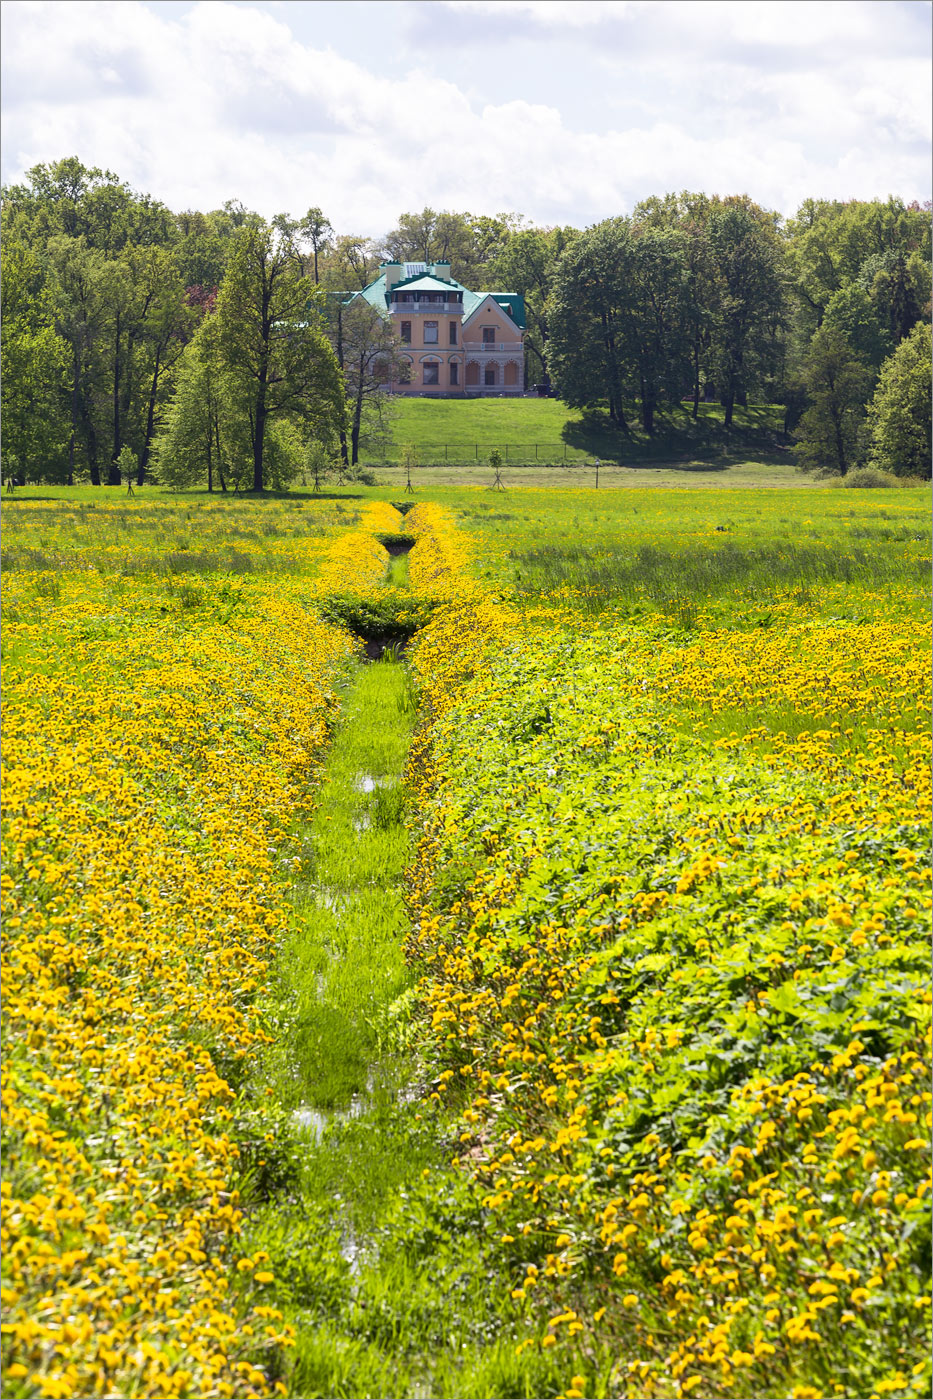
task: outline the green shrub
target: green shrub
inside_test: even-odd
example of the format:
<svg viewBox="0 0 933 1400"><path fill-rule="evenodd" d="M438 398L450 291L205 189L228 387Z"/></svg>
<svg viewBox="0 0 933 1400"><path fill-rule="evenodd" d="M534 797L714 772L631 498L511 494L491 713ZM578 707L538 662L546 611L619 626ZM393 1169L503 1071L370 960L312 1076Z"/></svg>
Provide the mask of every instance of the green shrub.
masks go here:
<svg viewBox="0 0 933 1400"><path fill-rule="evenodd" d="M830 483L835 487L864 488L895 488L906 484L906 480L898 477L892 473L875 467L868 466L849 471L845 476L836 478Z"/></svg>

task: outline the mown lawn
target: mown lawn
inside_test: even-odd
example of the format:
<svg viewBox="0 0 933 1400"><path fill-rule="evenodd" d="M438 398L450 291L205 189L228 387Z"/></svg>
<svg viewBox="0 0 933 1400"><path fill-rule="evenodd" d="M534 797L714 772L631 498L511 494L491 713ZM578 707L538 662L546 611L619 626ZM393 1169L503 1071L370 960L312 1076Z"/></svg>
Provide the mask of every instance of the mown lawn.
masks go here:
<svg viewBox="0 0 933 1400"><path fill-rule="evenodd" d="M621 434L601 412L581 413L554 399L430 399L398 398L392 403L388 446L373 442L364 446L365 457L377 463L401 461L406 445L412 445L419 465L439 465L445 462L483 462L493 448L498 448L507 462L572 463L595 459L626 463L676 461L706 463L730 454L773 453L785 446L781 437L782 411L778 405L761 405L737 409L733 429L727 434L723 426L723 409L717 404L701 405L699 419L694 423L688 405L674 405L658 416L658 430L650 439L636 424L636 413L632 410L630 435Z"/></svg>

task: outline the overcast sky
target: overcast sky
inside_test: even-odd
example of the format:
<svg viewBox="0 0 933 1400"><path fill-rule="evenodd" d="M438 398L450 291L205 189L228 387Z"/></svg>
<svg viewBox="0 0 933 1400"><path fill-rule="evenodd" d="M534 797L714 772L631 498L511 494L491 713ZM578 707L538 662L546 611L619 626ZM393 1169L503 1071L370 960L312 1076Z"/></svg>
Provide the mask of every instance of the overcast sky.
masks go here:
<svg viewBox="0 0 933 1400"><path fill-rule="evenodd" d="M269 0L104 0L7 0L2 6L3 180L15 181L33 164L71 155L114 172L174 208L213 209L234 196L266 215L321 206L338 231L380 236L406 211L423 208L522 213L537 223L583 225L624 212L648 194L685 189L747 194L789 215L805 196L930 198L931 6L926 0L573 0L344 0L340 3Z"/></svg>

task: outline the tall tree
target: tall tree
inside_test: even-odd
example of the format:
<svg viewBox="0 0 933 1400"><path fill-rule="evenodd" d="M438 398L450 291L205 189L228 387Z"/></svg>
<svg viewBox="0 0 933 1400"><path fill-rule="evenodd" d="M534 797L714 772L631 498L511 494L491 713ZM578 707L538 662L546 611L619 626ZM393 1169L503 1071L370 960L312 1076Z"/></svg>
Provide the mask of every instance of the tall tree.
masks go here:
<svg viewBox="0 0 933 1400"><path fill-rule="evenodd" d="M795 450L804 470L816 470L844 476L858 461L860 434L865 415L865 404L873 378L870 367L854 352L850 343L837 327L825 324L813 335L805 368L805 381L809 402L796 433L798 444Z"/></svg>
<svg viewBox="0 0 933 1400"><path fill-rule="evenodd" d="M316 290L311 279L302 275L294 242L273 226L245 227L238 232L217 303L218 353L238 396L246 408L250 424L253 465L252 490L262 491L265 485L264 460L269 421L281 417L296 419L323 438L334 432L343 414L343 387L337 362L324 328L322 295Z"/></svg>
<svg viewBox="0 0 933 1400"><path fill-rule="evenodd" d="M555 274L553 290L549 303L550 349L548 364L562 399L571 407L594 408L605 402L611 422L623 432L630 432L624 408L625 354L624 299L625 265L628 259L628 225L624 219L609 220L586 231L561 255Z"/></svg>
<svg viewBox="0 0 933 1400"><path fill-rule="evenodd" d="M331 292L344 293L360 290L369 284L377 274L381 255L373 241L362 236L349 234L336 237L333 243L323 256L321 270L321 281Z"/></svg>
<svg viewBox="0 0 933 1400"><path fill-rule="evenodd" d="M869 460L872 465L900 476L930 477L931 473L931 453L933 449L933 426L931 422L931 377L933 373L930 326L919 322L882 366L878 387L868 409L867 424L871 443Z"/></svg>
<svg viewBox="0 0 933 1400"><path fill-rule="evenodd" d="M238 469L250 456L249 422L245 414L237 414L235 395L220 363L216 318L206 318L186 348L178 365L174 395L153 444L152 459L159 482L177 489L184 489L206 481L208 491L213 492L216 479L222 492L239 479Z"/></svg>
<svg viewBox="0 0 933 1400"><path fill-rule="evenodd" d="M488 289L492 267L513 234L523 226L524 221L520 215L506 213L490 216L434 210L426 206L421 212L401 214L397 227L385 236L381 246L382 256L398 261L449 262L453 278L472 288Z"/></svg>
<svg viewBox="0 0 933 1400"><path fill-rule="evenodd" d="M132 277L141 297L138 337L144 356L143 402L144 416L138 462L137 485L144 485L162 390L199 320L198 306L187 295L173 255L162 248L147 248L138 251L132 259Z"/></svg>
<svg viewBox="0 0 933 1400"><path fill-rule="evenodd" d="M748 391L775 356L784 307L783 251L775 219L745 197L729 198L712 210L709 220L709 239L715 276L718 283L718 323L715 334L716 360L726 429L732 426L735 403L744 401Z"/></svg>
<svg viewBox="0 0 933 1400"><path fill-rule="evenodd" d="M68 483L73 485L76 472L86 470L93 485L101 485L100 469L102 446L97 404L102 394L105 371L102 340L107 317L104 283L105 257L99 250L88 248L84 237L59 235L49 240L46 252L57 285L56 316L58 327L69 348L68 405L70 428L68 447Z"/></svg>
<svg viewBox="0 0 933 1400"><path fill-rule="evenodd" d="M349 435L349 464L358 465L361 433L367 412L372 416L393 380L397 380L405 360L398 339L390 322L362 299L358 299L340 311L339 361L346 382ZM344 460L348 459L344 446Z"/></svg>
<svg viewBox="0 0 933 1400"><path fill-rule="evenodd" d="M689 352L692 394L692 416L697 420L705 381L707 388L714 373L714 336L720 313L719 297L720 291L709 238L709 218L718 201L703 194L685 191L679 194L668 194L662 197L653 196L639 203L633 212L633 223L641 228L678 230L684 238L681 246L684 264L683 299L681 307L685 344Z"/></svg>
<svg viewBox="0 0 933 1400"><path fill-rule="evenodd" d="M2 309L2 372L0 386L2 393L3 475L12 477L29 474L47 477L54 462L63 465L68 428L62 393L68 366L68 347L55 328L52 296L38 258L15 237L6 237L3 248Z"/></svg>
<svg viewBox="0 0 933 1400"><path fill-rule="evenodd" d="M299 225L301 234L312 246L314 281L315 285L319 284L319 254L330 247L334 234L333 228L321 209L315 206L308 210Z"/></svg>
<svg viewBox="0 0 933 1400"><path fill-rule="evenodd" d="M524 229L513 234L491 264L489 275L497 289L518 293L524 297L527 329L525 340L526 355L533 356L538 376L544 382L548 375L547 361L549 328L548 321L548 299L558 258L577 235L577 231L570 228Z"/></svg>
<svg viewBox="0 0 933 1400"><path fill-rule="evenodd" d="M551 364L556 373L561 396L573 406L588 407L606 401L611 421L627 432L623 401L626 394L637 394L644 430L653 434L657 409L661 400L677 396L687 373L684 330L686 279L683 236L675 229L634 227L629 219L615 218L589 229L574 241L559 261L551 304Z"/></svg>

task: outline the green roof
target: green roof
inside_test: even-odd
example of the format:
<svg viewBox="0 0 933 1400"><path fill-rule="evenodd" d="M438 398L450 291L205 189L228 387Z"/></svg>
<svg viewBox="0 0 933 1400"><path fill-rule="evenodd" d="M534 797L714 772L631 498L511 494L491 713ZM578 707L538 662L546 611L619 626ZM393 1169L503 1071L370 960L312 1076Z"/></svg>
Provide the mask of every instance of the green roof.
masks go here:
<svg viewBox="0 0 933 1400"><path fill-rule="evenodd" d="M393 293L401 288L407 291L464 291L460 284L451 280L438 278L430 274L423 273L396 282L392 289Z"/></svg>
<svg viewBox="0 0 933 1400"><path fill-rule="evenodd" d="M509 316L518 328L525 330L525 318L524 297L519 294L504 292L473 292L454 279L442 279L426 273L420 273L412 277L395 282L392 291L403 288L407 291L460 291L463 295L463 320L468 319L488 296ZM348 297L348 302L359 296L383 314L387 311L390 300L386 285L386 277L383 273L361 291Z"/></svg>
<svg viewBox="0 0 933 1400"><path fill-rule="evenodd" d="M506 311L516 325L522 329L525 329L525 317L524 298L521 294L493 292L489 294L501 308Z"/></svg>
<svg viewBox="0 0 933 1400"><path fill-rule="evenodd" d="M524 298L521 294L493 292L464 292L464 320L469 319L484 300L489 296L512 320L521 329L525 329L525 321Z"/></svg>

